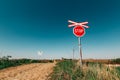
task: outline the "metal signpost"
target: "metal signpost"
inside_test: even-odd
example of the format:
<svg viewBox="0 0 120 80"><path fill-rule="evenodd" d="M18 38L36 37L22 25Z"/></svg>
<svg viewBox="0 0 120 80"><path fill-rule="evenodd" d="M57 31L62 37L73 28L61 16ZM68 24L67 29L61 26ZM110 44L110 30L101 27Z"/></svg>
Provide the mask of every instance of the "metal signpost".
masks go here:
<svg viewBox="0 0 120 80"><path fill-rule="evenodd" d="M75 51L73 47L73 49L73 61L74 59L74 53Z"/></svg>
<svg viewBox="0 0 120 80"><path fill-rule="evenodd" d="M80 64L82 68L82 48L81 48L81 37L84 36L85 33L85 28L89 28L88 26L85 25L88 24L88 22L81 22L81 23L74 22L74 21L68 20L69 23L72 23L70 25L68 25L68 27L73 27L74 26L74 28L73 28L73 33L76 37L78 37L78 47L79 47L79 53L80 53ZM84 27L86 27L84 28Z"/></svg>

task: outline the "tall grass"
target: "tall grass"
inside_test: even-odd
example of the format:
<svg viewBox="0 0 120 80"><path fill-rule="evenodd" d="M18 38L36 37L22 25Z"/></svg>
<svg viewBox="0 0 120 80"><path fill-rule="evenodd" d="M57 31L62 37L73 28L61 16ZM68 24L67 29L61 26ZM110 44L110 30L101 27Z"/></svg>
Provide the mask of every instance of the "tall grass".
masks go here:
<svg viewBox="0 0 120 80"><path fill-rule="evenodd" d="M83 68L82 68L78 65L76 61L68 60L67 60L57 63L55 69L54 67L54 71L51 75L51 76L50 80L120 80L120 67L116 68L112 67L109 67L100 63L91 63L83 64Z"/></svg>

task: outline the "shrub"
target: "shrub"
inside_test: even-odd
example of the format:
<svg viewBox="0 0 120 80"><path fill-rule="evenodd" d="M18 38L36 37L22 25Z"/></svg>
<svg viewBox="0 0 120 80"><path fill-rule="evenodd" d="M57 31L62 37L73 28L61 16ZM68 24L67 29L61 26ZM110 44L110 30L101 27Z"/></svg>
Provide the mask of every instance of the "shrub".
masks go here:
<svg viewBox="0 0 120 80"><path fill-rule="evenodd" d="M118 59L113 59L111 62L115 64L120 64L120 58L116 58Z"/></svg>

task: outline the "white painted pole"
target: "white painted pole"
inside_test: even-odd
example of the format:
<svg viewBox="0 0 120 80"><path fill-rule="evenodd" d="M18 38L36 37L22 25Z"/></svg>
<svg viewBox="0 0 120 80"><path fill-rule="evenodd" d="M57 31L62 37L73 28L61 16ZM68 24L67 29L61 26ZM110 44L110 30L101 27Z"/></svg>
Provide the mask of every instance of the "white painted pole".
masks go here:
<svg viewBox="0 0 120 80"><path fill-rule="evenodd" d="M82 38L78 37L78 44L80 56L80 65L82 68L82 54L81 43L81 39Z"/></svg>

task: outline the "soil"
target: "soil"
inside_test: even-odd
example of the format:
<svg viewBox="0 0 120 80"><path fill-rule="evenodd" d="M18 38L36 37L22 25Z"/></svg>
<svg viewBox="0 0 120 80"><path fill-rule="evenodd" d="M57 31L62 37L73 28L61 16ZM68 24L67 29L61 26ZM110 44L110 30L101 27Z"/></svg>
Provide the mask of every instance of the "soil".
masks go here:
<svg viewBox="0 0 120 80"><path fill-rule="evenodd" d="M56 65L53 63L32 63L34 64L20 65L22 66L13 67L1 70L0 71L0 80L48 80L49 79L49 75L52 73L53 69L53 67Z"/></svg>

